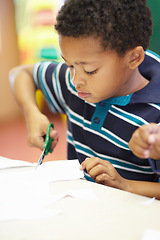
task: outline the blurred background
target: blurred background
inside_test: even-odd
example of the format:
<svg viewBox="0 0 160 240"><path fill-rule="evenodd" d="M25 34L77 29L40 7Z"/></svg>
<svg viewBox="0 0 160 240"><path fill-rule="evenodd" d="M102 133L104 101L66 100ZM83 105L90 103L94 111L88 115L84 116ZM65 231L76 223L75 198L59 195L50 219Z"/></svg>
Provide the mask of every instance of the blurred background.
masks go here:
<svg viewBox="0 0 160 240"><path fill-rule="evenodd" d="M56 15L59 9L64 2L63 0L8 0L6 1L0 0L0 59L0 136L0 156L34 162L38 161L41 151L38 149L29 147L27 144L27 133L24 119L16 103L12 94L8 79L9 70L14 67L21 64L34 63L41 60L53 60L60 61L60 52L58 46L58 38L53 26L54 26L56 19ZM66 159L66 131L65 116L62 115L58 116L51 115L43 99L41 92L37 92L37 101L40 109L49 116L50 121L54 123L55 129L59 132L60 138L59 143L53 153L46 156L44 161L53 160Z"/></svg>
<svg viewBox="0 0 160 240"><path fill-rule="evenodd" d="M22 115L16 103L12 94L8 79L9 70L14 67L21 64L34 63L40 60L46 59L60 61L60 51L58 45L58 38L53 26L56 20L56 15L64 0L5 0L0 0L0 71L0 156L16 159L24 160L33 162L37 161L41 153L41 151L35 148L32 148L27 145L27 133L25 123ZM51 115L43 99L41 92L38 92L36 97L41 110L49 116L50 120L55 125L55 129L59 132L60 138L59 143L53 153L46 156L46 161L53 160L66 159L66 129L65 116L62 115L58 116ZM153 33L149 49L159 54L160 54L160 4L160 0L147 0L148 5L150 8L152 13L154 26Z"/></svg>

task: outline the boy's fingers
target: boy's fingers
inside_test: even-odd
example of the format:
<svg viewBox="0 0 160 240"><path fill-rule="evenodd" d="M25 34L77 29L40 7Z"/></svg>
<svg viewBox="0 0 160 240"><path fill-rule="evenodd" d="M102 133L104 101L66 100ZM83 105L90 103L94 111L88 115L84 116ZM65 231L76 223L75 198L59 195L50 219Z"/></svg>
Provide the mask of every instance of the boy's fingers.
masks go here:
<svg viewBox="0 0 160 240"><path fill-rule="evenodd" d="M107 178L115 179L114 178L115 174L115 170L113 166L110 162L106 161L106 165L105 162L105 160L103 160L103 162L96 165L91 169L90 169L89 173L92 178L97 180L97 178L99 175L106 176L107 176Z"/></svg>
<svg viewBox="0 0 160 240"><path fill-rule="evenodd" d="M57 140L59 137L59 135L57 131L56 130L52 130L50 133L50 137L54 139L55 140Z"/></svg>
<svg viewBox="0 0 160 240"><path fill-rule="evenodd" d="M136 150L137 147L143 148L145 148L143 149L148 148L148 143L145 139L144 141L144 136L143 138L141 134L140 136L140 129L137 129L133 134L129 142L129 144L128 144L131 150Z"/></svg>
<svg viewBox="0 0 160 240"><path fill-rule="evenodd" d="M102 160L100 158L96 157L93 157L89 158L89 157L85 159L81 164L81 170L82 170L86 169L88 172L95 166L99 164Z"/></svg>
<svg viewBox="0 0 160 240"><path fill-rule="evenodd" d="M96 177L96 181L97 183L112 187L118 187L116 182L114 181L113 180L108 174L104 173L101 174L100 174Z"/></svg>
<svg viewBox="0 0 160 240"><path fill-rule="evenodd" d="M134 155L135 155L140 158L144 159L149 158L150 154L150 149L145 149L138 147L134 150Z"/></svg>
<svg viewBox="0 0 160 240"><path fill-rule="evenodd" d="M105 166L101 164L99 164L95 166L91 169L90 169L89 173L92 178L92 179L96 179L97 177L98 176L104 173L105 175L107 171L107 170Z"/></svg>
<svg viewBox="0 0 160 240"><path fill-rule="evenodd" d="M29 146L34 147L36 147L42 150L45 149L43 147L44 143L44 139L41 135L41 137L37 137L33 138L33 137L29 139L28 138L28 142Z"/></svg>
<svg viewBox="0 0 160 240"><path fill-rule="evenodd" d="M113 175L113 170L114 168L110 162L106 161L103 160L97 157L94 157L90 158L86 158L84 162L83 161L80 167L81 171L82 170L86 169L87 171L90 175L92 179L96 179L98 175L105 174L109 175L112 179Z"/></svg>
<svg viewBox="0 0 160 240"><path fill-rule="evenodd" d="M143 125L143 126L139 128L139 132L140 136L142 139L144 141L149 144L153 144L156 140L156 134L159 132L160 135L160 129L159 131L160 127L158 125L154 124L149 124L147 125Z"/></svg>
<svg viewBox="0 0 160 240"><path fill-rule="evenodd" d="M58 142L58 137L56 140L55 138L53 142L52 143L51 149L52 148L53 150L56 146Z"/></svg>
<svg viewBox="0 0 160 240"><path fill-rule="evenodd" d="M139 130L139 135L142 143L147 145L151 143L153 139L151 138L150 140L150 135L151 137L150 132L148 129L148 127L147 129L145 125L144 127L140 127Z"/></svg>
<svg viewBox="0 0 160 240"><path fill-rule="evenodd" d="M149 157L151 145L147 144L149 143L144 142L140 136L138 137L133 136L133 137L130 141L128 145L130 149L134 154L135 155L140 158L147 158Z"/></svg>
<svg viewBox="0 0 160 240"><path fill-rule="evenodd" d="M91 158L87 158L81 163L80 168L80 170L82 170L86 169L86 166L88 162L90 159Z"/></svg>

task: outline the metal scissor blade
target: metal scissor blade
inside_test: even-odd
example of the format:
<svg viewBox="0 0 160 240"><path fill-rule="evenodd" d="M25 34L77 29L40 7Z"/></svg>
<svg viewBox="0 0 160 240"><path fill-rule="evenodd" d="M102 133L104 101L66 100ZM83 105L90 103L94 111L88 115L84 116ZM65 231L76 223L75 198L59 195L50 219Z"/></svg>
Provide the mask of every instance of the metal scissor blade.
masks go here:
<svg viewBox="0 0 160 240"><path fill-rule="evenodd" d="M35 170L41 165L44 159L45 155L45 147L44 150L43 150L41 155L35 167Z"/></svg>

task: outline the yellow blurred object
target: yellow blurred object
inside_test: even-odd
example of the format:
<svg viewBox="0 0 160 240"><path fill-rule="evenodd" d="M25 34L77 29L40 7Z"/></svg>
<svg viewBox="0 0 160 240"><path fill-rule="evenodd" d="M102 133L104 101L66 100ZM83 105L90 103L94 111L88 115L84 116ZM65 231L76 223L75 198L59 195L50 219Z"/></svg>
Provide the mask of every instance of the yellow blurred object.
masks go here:
<svg viewBox="0 0 160 240"><path fill-rule="evenodd" d="M20 51L20 58L21 64L29 64L44 60L54 60L58 61L61 57L60 56L60 52L58 42L58 35L54 29L54 25L56 22L56 16L59 8L63 3L65 1L57 0L15 0L16 22L18 39L18 43ZM37 102L40 109L42 109L43 105L43 95L39 90L36 95Z"/></svg>
<svg viewBox="0 0 160 240"><path fill-rule="evenodd" d="M44 101L44 98L42 93L41 90L37 90L36 93L36 98L37 104L40 110L42 110Z"/></svg>
<svg viewBox="0 0 160 240"><path fill-rule="evenodd" d="M33 11L38 11L44 9L42 10L47 9L53 9L57 7L57 2L59 1L49 0L44 0L46 1L42 0L37 0L35 1L32 0L28 1L28 6L29 8L35 10Z"/></svg>

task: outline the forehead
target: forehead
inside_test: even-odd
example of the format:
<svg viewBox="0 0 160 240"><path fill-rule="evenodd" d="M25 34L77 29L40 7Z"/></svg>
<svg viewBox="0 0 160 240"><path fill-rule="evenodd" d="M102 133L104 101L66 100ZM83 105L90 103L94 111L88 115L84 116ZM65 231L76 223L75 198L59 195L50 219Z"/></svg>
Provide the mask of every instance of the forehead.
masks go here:
<svg viewBox="0 0 160 240"><path fill-rule="evenodd" d="M91 55L95 55L95 56L104 52L105 52L100 43L100 41L93 37L83 37L73 38L75 37L61 36L60 34L59 39L59 44L62 52L62 56L65 58L67 54L72 55L78 56Z"/></svg>
<svg viewBox="0 0 160 240"><path fill-rule="evenodd" d="M119 64L119 62L123 60L119 57L115 51L111 51L107 49L105 50L101 45L100 40L99 40L94 37L83 37L73 38L75 37L61 36L60 34L59 39L59 43L61 50L61 54L64 60L70 64L77 64L77 63L93 65L97 66L97 64L102 66L102 65L106 66L106 63L108 66L112 65Z"/></svg>

